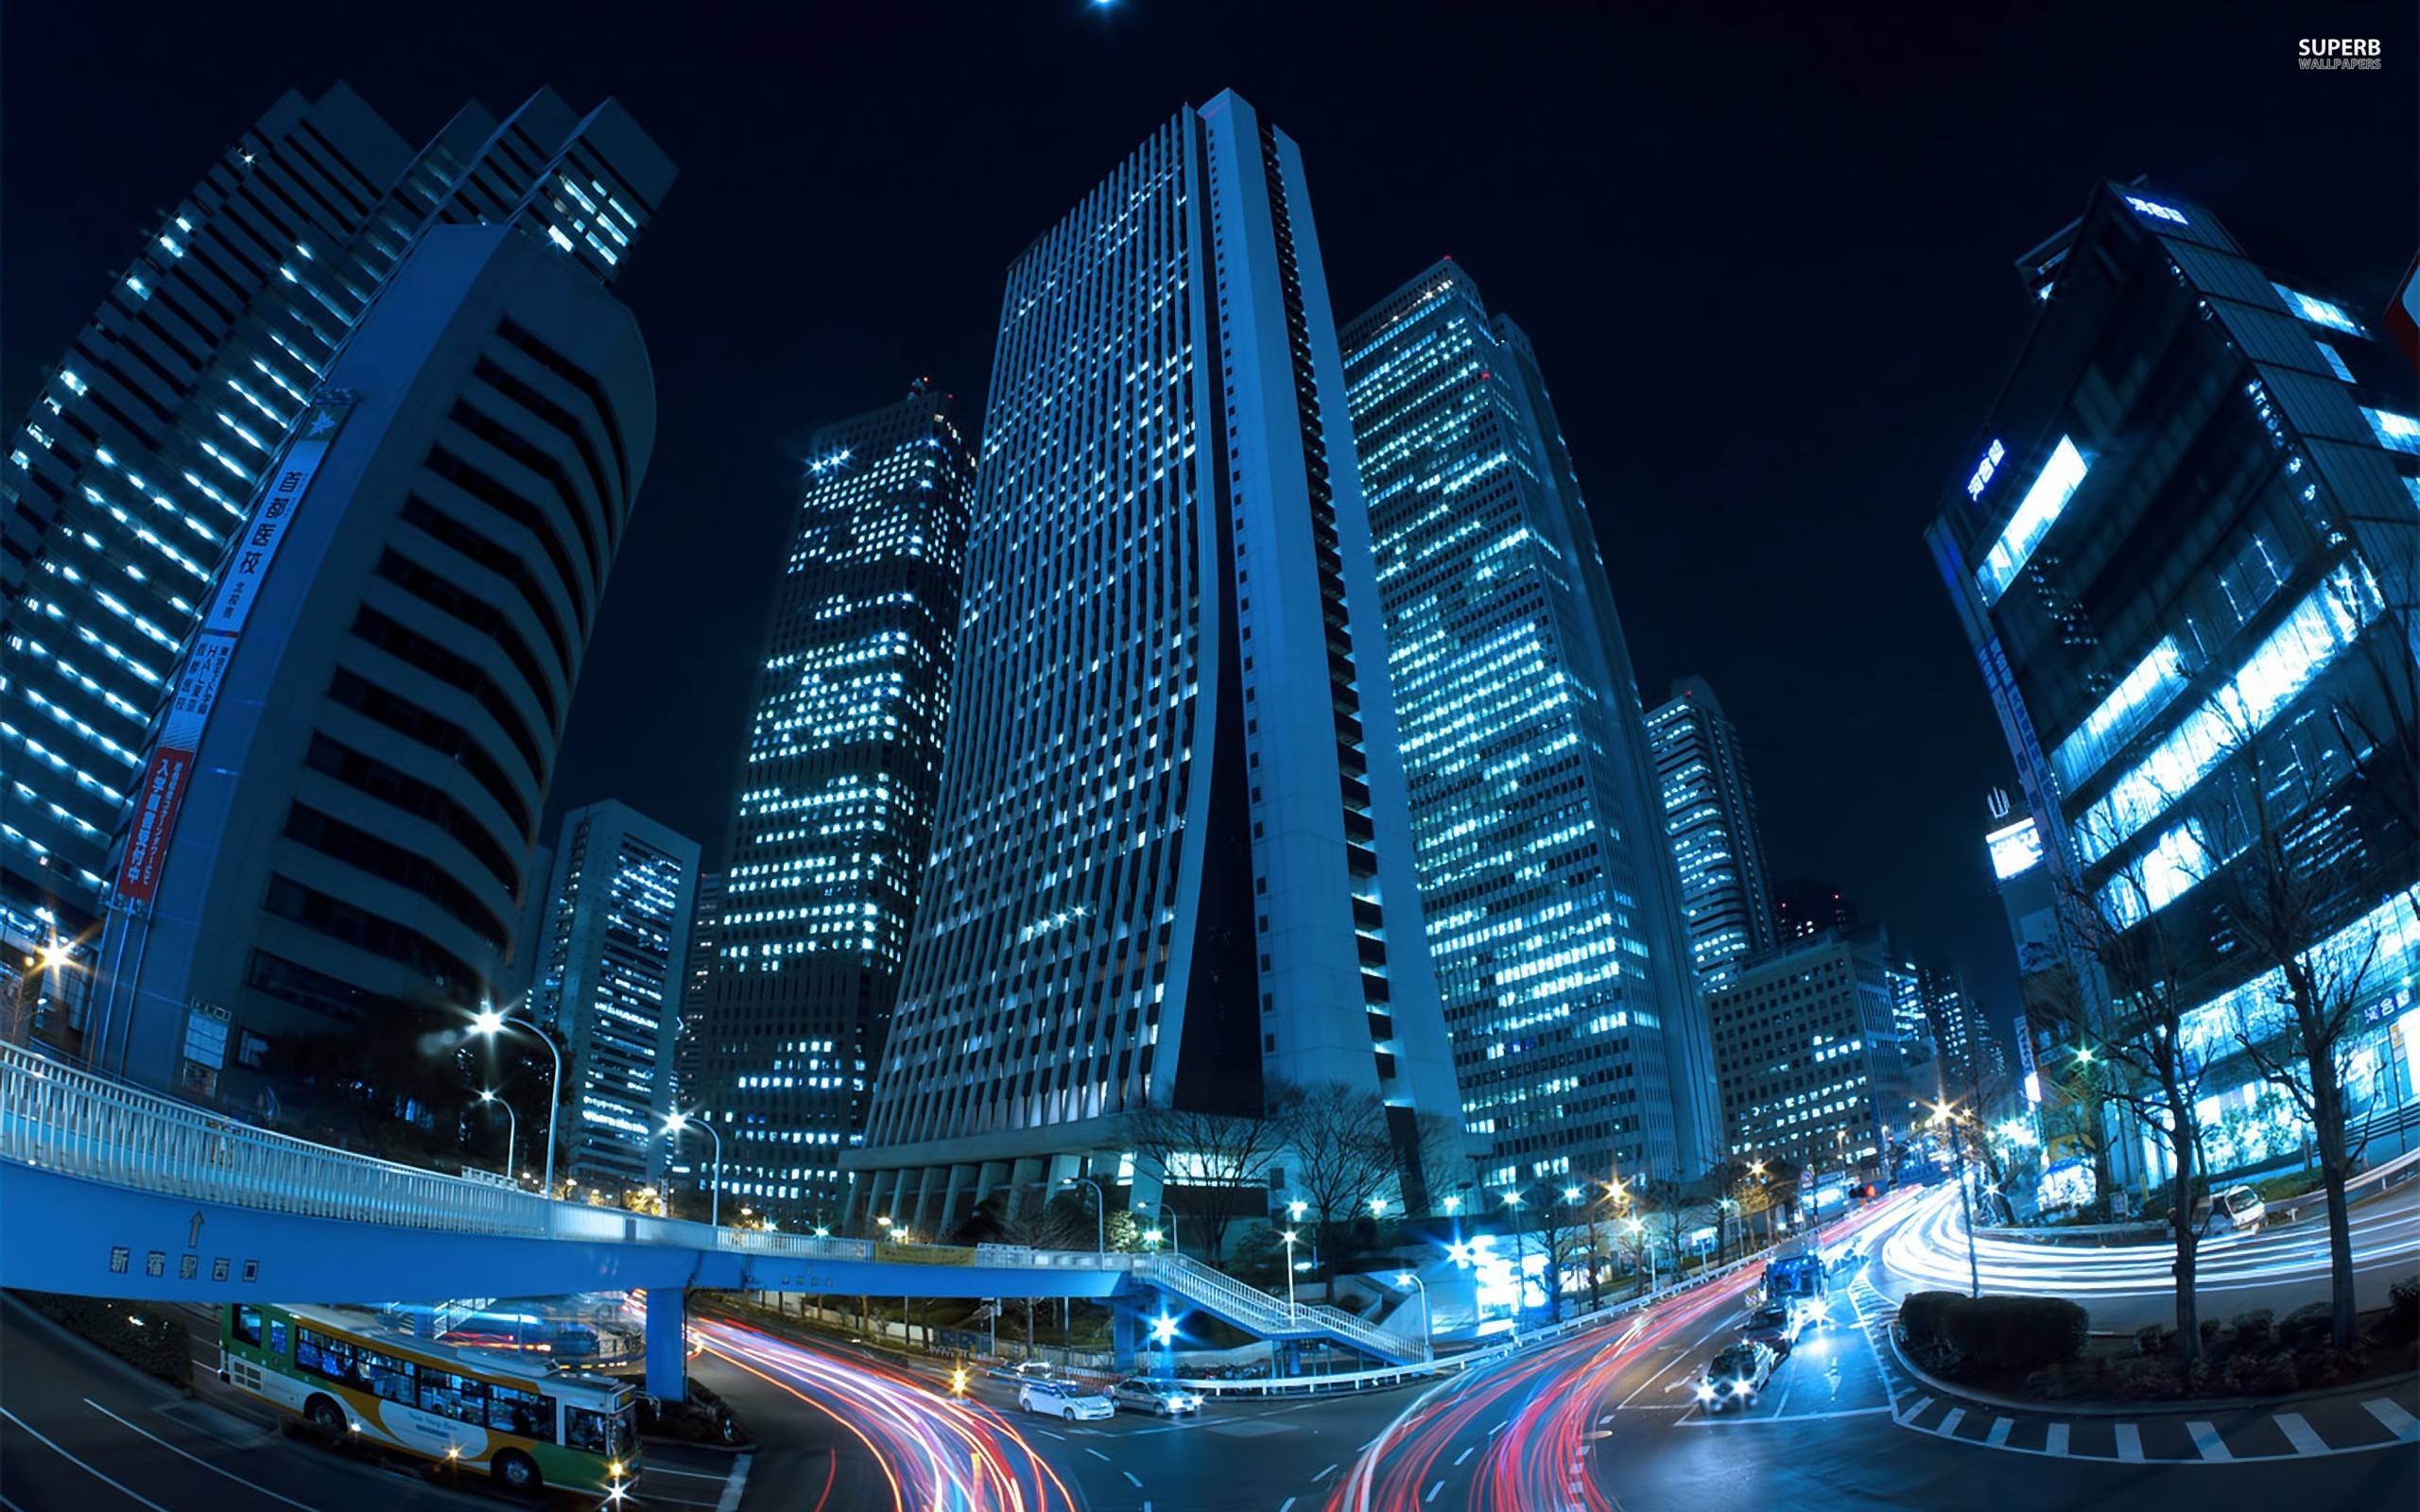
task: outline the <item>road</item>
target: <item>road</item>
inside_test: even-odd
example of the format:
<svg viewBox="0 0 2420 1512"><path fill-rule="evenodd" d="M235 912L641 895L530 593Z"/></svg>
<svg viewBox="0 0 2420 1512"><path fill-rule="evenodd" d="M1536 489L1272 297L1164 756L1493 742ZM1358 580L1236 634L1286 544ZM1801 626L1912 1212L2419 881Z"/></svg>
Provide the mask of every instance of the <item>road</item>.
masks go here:
<svg viewBox="0 0 2420 1512"><path fill-rule="evenodd" d="M2122 1332L2151 1322L2173 1322L2172 1243L2137 1244L2103 1248L2014 1240L1985 1234L1976 1241L1977 1267L1984 1292L2069 1296L2088 1307L2095 1329ZM2324 1298L2329 1254L2325 1223L2311 1217L2298 1223L2211 1237L2199 1248L2196 1285L2204 1315L2224 1318L2253 1308L2269 1307L2280 1319L2306 1302ZM2384 1306L2393 1280L2420 1272L2420 1180L2352 1206L2349 1221L2355 1259L2357 1297L2363 1308ZM1880 1256L1893 1274L1893 1289L1968 1289L1966 1237L1953 1189L1945 1188L1928 1198L1924 1212L1885 1242Z"/></svg>
<svg viewBox="0 0 2420 1512"><path fill-rule="evenodd" d="M404 1462L354 1457L281 1432L271 1416L217 1385L215 1325L206 1313L194 1314L196 1393L189 1396L84 1342L6 1294L0 1294L0 1512L361 1512L397 1507L411 1512L494 1512L521 1504L476 1485L460 1490L434 1483ZM732 1482L741 1459L711 1450L649 1445L636 1489L640 1503L681 1509L729 1508L739 1504Z"/></svg>

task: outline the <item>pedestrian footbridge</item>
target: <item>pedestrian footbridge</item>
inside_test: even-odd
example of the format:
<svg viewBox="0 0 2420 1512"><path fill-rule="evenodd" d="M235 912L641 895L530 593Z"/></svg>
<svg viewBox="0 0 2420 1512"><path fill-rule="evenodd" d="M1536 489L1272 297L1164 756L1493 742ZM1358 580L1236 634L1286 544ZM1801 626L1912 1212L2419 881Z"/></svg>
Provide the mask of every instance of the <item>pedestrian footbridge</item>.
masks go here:
<svg viewBox="0 0 2420 1512"><path fill-rule="evenodd" d="M1293 1306L1180 1256L914 1245L737 1229L553 1200L505 1185L414 1168L276 1134L0 1043L0 1286L144 1300L372 1302L460 1296L533 1297L589 1290L646 1290L650 1295L649 1389L678 1381L680 1310L663 1304L688 1288L952 1297L1073 1297L1113 1302L1122 1353L1146 1313L1199 1309L1255 1336L1282 1342L1332 1341L1397 1366L1427 1357L1427 1345L1328 1308Z"/></svg>

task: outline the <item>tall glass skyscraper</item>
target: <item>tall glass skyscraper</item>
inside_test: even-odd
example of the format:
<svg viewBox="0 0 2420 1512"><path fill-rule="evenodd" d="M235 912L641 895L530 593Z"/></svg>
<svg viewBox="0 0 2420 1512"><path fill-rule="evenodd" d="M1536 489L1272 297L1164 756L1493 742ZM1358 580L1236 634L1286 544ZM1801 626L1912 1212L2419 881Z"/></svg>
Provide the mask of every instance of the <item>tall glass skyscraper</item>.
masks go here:
<svg viewBox="0 0 2420 1512"><path fill-rule="evenodd" d="M698 844L620 803L609 800L569 812L563 818L528 1012L535 1022L552 1026L567 1050L567 1078L575 1093L562 1169L582 1182L612 1190L662 1177L666 1157L665 1118L674 1108L674 1057L699 873Z"/></svg>
<svg viewBox="0 0 2420 1512"><path fill-rule="evenodd" d="M1169 119L1014 262L1003 302L968 555L957 699L929 871L862 1153L874 1208L932 1233L995 1192L1033 1193L1089 1168L1115 1181L1132 1110L1171 1104L1257 1112L1273 1083L1337 1084L1381 1098L1405 1146L1423 1109L1450 1117L1456 1097L1415 892L1380 610L1334 330L1298 148L1229 92Z"/></svg>
<svg viewBox="0 0 2420 1512"><path fill-rule="evenodd" d="M699 1030L697 1099L724 1140L726 1190L782 1221L838 1217L845 1195L838 1157L862 1134L869 1085L893 1005L929 847L954 662L974 462L950 399L919 381L901 402L819 430L811 440L794 538L774 615L738 789L713 979Z"/></svg>
<svg viewBox="0 0 2420 1512"><path fill-rule="evenodd" d="M1705 1013L1689 961L1634 672L1575 472L1528 338L1505 317L1490 314L1473 279L1449 260L1432 266L1342 329L1351 411L1372 525L1428 936L1452 1041L1466 1132L1492 1182L1611 1168L1694 1177L1715 1160L1720 1135Z"/></svg>
<svg viewBox="0 0 2420 1512"><path fill-rule="evenodd" d="M1928 537L1978 659L2021 779L2028 815L1991 836L2002 884L2045 867L2072 918L2088 909L2121 942L2160 931L2148 954L2194 1004L2186 1030L2208 1063L2203 1076L2204 1153L2215 1175L2300 1149L2310 1132L2264 1091L2237 1037L2277 1001L2282 974L2239 926L2242 876L2291 876L2309 952L2360 1014L2342 1064L2353 1116L2387 1115L2412 1097L2416 1034L2407 984L2420 962L2420 841L2412 818L2414 509L2420 503L2420 419L2411 412L2411 369L2373 337L2366 316L2319 284L2256 262L2208 208L2138 183L2093 188L2081 217L2018 260L2034 322ZM2162 1170L2160 1142L2142 1129L2115 1141L2120 1177ZM2091 1000L2092 962L2071 958Z"/></svg>
<svg viewBox="0 0 2420 1512"><path fill-rule="evenodd" d="M1739 960L1772 949L1779 943L1772 885L1763 850L1755 803L1737 732L1709 686L1695 677L1675 681L1670 699L1647 714L1669 842L1675 858L1695 971L1709 996L1727 986Z"/></svg>
<svg viewBox="0 0 2420 1512"><path fill-rule="evenodd" d="M424 1035L453 1030L521 971L538 821L594 622L652 453L654 379L635 318L605 284L672 181L673 165L616 104L579 117L541 95L492 145L527 181L519 200L491 207L485 224L433 224L417 234L265 468L230 556L199 606L118 848L96 998L81 1050L107 1069L291 1123L312 1124L322 1103L389 1118L431 1116L363 1096L363 1089L416 1082L429 1058ZM585 198L616 229L574 233Z"/></svg>
<svg viewBox="0 0 2420 1512"><path fill-rule="evenodd" d="M7 929L89 935L102 912L112 852L139 785L150 739L173 693L176 666L248 522L257 490L315 387L418 239L439 225L515 220L609 284L651 209L622 174L668 185L671 167L615 105L581 118L543 90L504 122L470 104L418 152L341 84L313 102L290 92L226 148L137 249L102 305L43 383L0 469L0 896Z"/></svg>

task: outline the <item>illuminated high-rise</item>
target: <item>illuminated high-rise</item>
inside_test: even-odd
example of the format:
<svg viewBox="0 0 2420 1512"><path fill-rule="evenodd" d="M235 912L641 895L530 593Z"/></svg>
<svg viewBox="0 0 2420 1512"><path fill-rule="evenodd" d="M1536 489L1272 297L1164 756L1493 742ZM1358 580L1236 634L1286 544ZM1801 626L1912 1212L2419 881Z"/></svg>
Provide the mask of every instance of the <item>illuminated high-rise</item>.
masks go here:
<svg viewBox="0 0 2420 1512"><path fill-rule="evenodd" d="M1722 989L1740 959L1772 949L1778 941L1772 888L1764 855L1755 804L1737 730L1704 681L1687 677L1674 683L1670 699L1647 713L1668 833L1676 864L1694 967L1708 994Z"/></svg>
<svg viewBox="0 0 2420 1512"><path fill-rule="evenodd" d="M1021 1199L1083 1173L1116 1181L1130 1111L1170 1104L1257 1113L1277 1084L1337 1085L1382 1101L1402 1152L1413 1149L1423 1111L1450 1121L1456 1098L1415 889L1379 603L1333 323L1298 148L1230 92L1161 126L1011 265L1003 301L968 550L957 692L929 870L861 1152L875 1210L935 1233L995 1193ZM1425 1202L1418 1162L1407 1161L1403 1196Z"/></svg>
<svg viewBox="0 0 2420 1512"><path fill-rule="evenodd" d="M661 1178L666 1154L664 1123L675 1107L674 1057L699 870L698 844L616 801L608 800L569 812L563 816L528 1009L531 1020L551 1026L566 1050L566 1075L573 1094L564 1115L562 1170L584 1183L612 1190Z"/></svg>
<svg viewBox="0 0 2420 1512"><path fill-rule="evenodd" d="M2032 324L1928 535L1934 557L1976 654L2021 782L2025 812L1991 835L1993 860L2036 980L2068 972L2092 1034L2127 1035L2125 986L2105 980L2107 962L2148 962L2189 1004L2184 1029L2202 1064L2204 1153L2214 1175L2299 1153L2313 1132L2269 1091L2256 1062L2300 1058L2275 1028L2285 956L2312 960L2355 1026L2338 1055L2351 1117L2386 1116L2413 1096L2416 1038L2408 983L2420 961L2420 847L2412 803L2415 507L2420 507L2420 417L2412 413L2411 368L2373 335L2369 313L2302 273L2261 265L2207 207L2142 184L2098 183L2077 219L2017 261ZM2155 1134L2113 1130L2112 1163L2121 1179L2157 1178L2167 1160ZM2065 960L2029 934L2065 920ZM2246 1030L2266 1041L2259 1057L2240 1049Z"/></svg>
<svg viewBox="0 0 2420 1512"><path fill-rule="evenodd" d="M951 685L974 461L949 397L919 381L900 402L822 428L813 436L740 775L711 984L697 1032L695 1099L723 1138L726 1191L782 1221L836 1217L846 1194L838 1159L863 1130L872 1064L880 1057L929 849Z"/></svg>
<svg viewBox="0 0 2420 1512"><path fill-rule="evenodd" d="M171 200L114 277L102 305L43 381L0 470L0 935L92 935L104 908L112 862L183 654L226 564L236 559L262 481L318 386L416 245L433 227L513 221L609 284L652 207L630 187L632 175L659 192L671 168L616 105L579 117L550 91L540 91L505 121L469 104L418 151L340 84L313 101L290 91L217 154L199 181ZM569 635L585 639L586 608ZM525 822L511 844L527 850Z"/></svg>
<svg viewBox="0 0 2420 1512"><path fill-rule="evenodd" d="M1345 372L1373 538L1428 938L1450 1033L1466 1132L1491 1183L1610 1167L1693 1179L1716 1159L1720 1139L1711 1051L1630 655L1570 456L1528 337L1504 316L1490 314L1473 279L1449 260L1431 267L1343 328Z"/></svg>

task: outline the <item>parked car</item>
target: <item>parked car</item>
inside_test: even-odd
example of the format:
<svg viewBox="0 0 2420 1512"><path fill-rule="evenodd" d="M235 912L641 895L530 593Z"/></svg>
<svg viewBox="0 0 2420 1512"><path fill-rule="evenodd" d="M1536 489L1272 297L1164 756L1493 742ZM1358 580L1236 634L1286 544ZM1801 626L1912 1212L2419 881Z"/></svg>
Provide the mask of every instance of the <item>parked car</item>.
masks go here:
<svg viewBox="0 0 2420 1512"><path fill-rule="evenodd" d="M2242 1231L2259 1228L2265 1217L2265 1201L2256 1190L2247 1185L2237 1185L2212 1194L2199 1208L2197 1227L2205 1234L2214 1231Z"/></svg>
<svg viewBox="0 0 2420 1512"><path fill-rule="evenodd" d="M1762 1343L1743 1341L1726 1347L1711 1360L1696 1387L1696 1397L1710 1416L1734 1403L1744 1408L1753 1404L1771 1379L1776 1357L1773 1350Z"/></svg>
<svg viewBox="0 0 2420 1512"><path fill-rule="evenodd" d="M1793 1350L1795 1339L1805 1323L1804 1314L1785 1304L1767 1304L1749 1314L1739 1331L1743 1341L1761 1344L1773 1351L1776 1363L1789 1357Z"/></svg>
<svg viewBox="0 0 2420 1512"><path fill-rule="evenodd" d="M1060 1418L1069 1422L1108 1418L1114 1416L1115 1408L1110 1398L1097 1391L1069 1383L1037 1380L1029 1380L1019 1388L1018 1402L1023 1411Z"/></svg>
<svg viewBox="0 0 2420 1512"><path fill-rule="evenodd" d="M1171 1418L1182 1415L1198 1414L1202 1406L1202 1398L1173 1382L1136 1377L1119 1381L1110 1388L1109 1394L1115 1406Z"/></svg>

